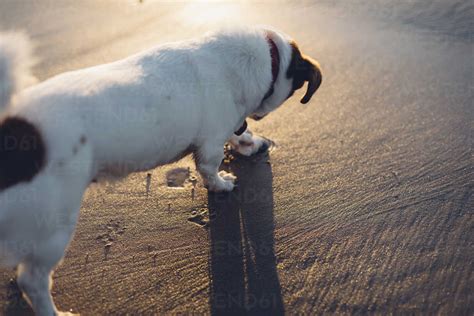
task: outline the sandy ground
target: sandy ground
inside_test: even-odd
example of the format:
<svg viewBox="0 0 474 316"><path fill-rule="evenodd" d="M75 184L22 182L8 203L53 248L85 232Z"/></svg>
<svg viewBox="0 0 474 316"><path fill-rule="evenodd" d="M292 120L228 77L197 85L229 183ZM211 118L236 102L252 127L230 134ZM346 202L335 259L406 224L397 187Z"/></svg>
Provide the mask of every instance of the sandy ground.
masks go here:
<svg viewBox="0 0 474 316"><path fill-rule="evenodd" d="M230 194L208 194L199 180L193 194L190 183L183 188L168 188L166 172L178 168L189 168L195 174L190 158L151 171L150 192L146 194L147 174L136 174L119 183L91 186L85 197L77 230L65 258L54 275L53 295L59 308L87 315L175 313L224 314L316 314L329 312L363 314L409 313L473 315L474 311L473 248L474 238L473 203L473 80L472 41L367 17L325 5L294 6L268 2L254 5L175 4L152 1L142 3L103 1L46 1L0 1L0 28L23 28L35 39L39 61L34 73L42 80L60 72L114 60L161 42L187 38L227 23L266 23L281 29L295 37L304 51L320 60L324 71L324 83L309 106L301 106L297 96L263 121L249 123L253 130L277 143L273 151L248 159L237 158L225 166L239 177L239 188ZM12 270L0 270L0 311L7 315L32 314L19 295Z"/></svg>

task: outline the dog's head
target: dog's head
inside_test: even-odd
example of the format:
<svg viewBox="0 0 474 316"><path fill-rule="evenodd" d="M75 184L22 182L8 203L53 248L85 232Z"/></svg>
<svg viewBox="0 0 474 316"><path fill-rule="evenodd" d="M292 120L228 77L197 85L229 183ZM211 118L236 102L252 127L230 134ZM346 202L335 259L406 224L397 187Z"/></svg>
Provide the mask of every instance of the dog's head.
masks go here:
<svg viewBox="0 0 474 316"><path fill-rule="evenodd" d="M280 70L271 96L267 99L263 100L262 104L249 116L256 120L260 120L272 111L279 107L285 101L293 95L295 91L302 88L306 82L308 83L305 95L300 101L303 104L308 103L321 84L322 80L321 68L318 62L312 58L303 54L302 53L295 41L282 37L284 47L279 46L281 60ZM285 57L285 52L288 57Z"/></svg>
<svg viewBox="0 0 474 316"><path fill-rule="evenodd" d="M318 62L310 57L302 54L295 42L291 42L290 45L292 49L292 57L286 73L288 79L292 80L292 86L288 98L292 96L296 90L302 88L305 82L308 82L307 90L300 102L304 104L308 103L321 84L322 80L322 75L320 66Z"/></svg>

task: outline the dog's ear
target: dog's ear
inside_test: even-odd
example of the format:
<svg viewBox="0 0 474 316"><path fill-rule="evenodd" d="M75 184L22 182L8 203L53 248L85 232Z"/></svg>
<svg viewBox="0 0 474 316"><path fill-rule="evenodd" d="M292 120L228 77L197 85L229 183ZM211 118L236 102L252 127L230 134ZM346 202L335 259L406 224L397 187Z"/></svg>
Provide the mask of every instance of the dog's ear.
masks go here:
<svg viewBox="0 0 474 316"><path fill-rule="evenodd" d="M322 74L318 63L310 57L302 55L296 43L292 41L290 44L292 48L292 57L287 72L287 79L293 79L292 88L288 97L292 96L294 92L302 87L307 80L308 83L307 91L300 102L304 104L308 103L313 95L319 87L322 81Z"/></svg>

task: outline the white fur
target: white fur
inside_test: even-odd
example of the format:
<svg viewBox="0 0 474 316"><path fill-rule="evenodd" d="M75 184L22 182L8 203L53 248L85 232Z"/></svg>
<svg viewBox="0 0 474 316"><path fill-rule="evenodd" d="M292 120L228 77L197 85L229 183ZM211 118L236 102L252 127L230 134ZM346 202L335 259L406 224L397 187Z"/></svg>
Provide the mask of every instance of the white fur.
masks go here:
<svg viewBox="0 0 474 316"><path fill-rule="evenodd" d="M116 62L62 74L21 91L30 77L27 70L32 61L24 58L29 52L27 41L16 35L0 35L0 107L10 105L1 115L25 118L39 129L46 145L47 153L47 164L32 181L19 183L0 192L0 263L11 266L19 265L18 282L38 315L52 315L57 312L50 295L51 272L62 257L75 227L83 193L92 180L110 177L122 177L132 172L147 170L177 160L191 148L195 153L197 167L210 191L231 191L234 187L235 176L217 172L223 156L223 145L241 125L245 118L254 114L265 115L283 103L291 89L291 81L284 76L292 55L288 37L273 30L271 35L280 53L280 71L273 95L261 104L262 99L272 82L270 50L262 28L252 28L211 33L199 39L163 45ZM257 151L261 143L250 134L245 132L241 137L233 136L231 143L238 144L240 137L247 142L255 141L251 149L242 149L243 154L249 155Z"/></svg>

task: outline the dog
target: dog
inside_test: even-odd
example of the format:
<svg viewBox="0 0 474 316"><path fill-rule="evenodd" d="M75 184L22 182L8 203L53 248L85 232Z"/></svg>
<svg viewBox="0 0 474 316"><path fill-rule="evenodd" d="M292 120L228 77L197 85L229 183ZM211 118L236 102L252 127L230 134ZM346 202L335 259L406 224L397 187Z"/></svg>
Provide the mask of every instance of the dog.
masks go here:
<svg viewBox="0 0 474 316"><path fill-rule="evenodd" d="M197 168L208 191L224 192L233 190L236 178L232 174L218 171L224 155L223 146L227 141L237 152L248 156L257 152L264 143L263 139L252 134L247 128L246 118L260 120L282 104L307 82L307 90L300 102L307 104L322 82L320 66L315 60L302 54L296 42L282 32L266 27L251 27L217 31L196 39L161 45L116 62L64 73L37 84L29 71L33 62L27 38L21 34L5 33L0 36L0 265L17 268L17 282L25 297L37 315L59 315L50 293L52 271L62 258L75 228L83 194L91 182L124 177L130 173L147 170L176 161L189 154L193 155Z"/></svg>

